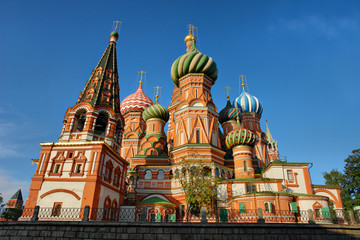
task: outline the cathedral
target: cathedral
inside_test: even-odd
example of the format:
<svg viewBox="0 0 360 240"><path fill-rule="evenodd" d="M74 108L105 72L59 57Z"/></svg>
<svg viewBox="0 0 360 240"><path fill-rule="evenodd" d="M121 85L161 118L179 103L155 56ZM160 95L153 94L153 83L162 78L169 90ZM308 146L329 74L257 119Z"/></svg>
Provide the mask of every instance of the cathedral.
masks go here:
<svg viewBox="0 0 360 240"><path fill-rule="evenodd" d="M132 220L137 221L143 213L149 221L165 222L170 221L183 221L189 208L181 182L184 171L184 163L193 168L203 168L203 173L217 180L216 191L216 206L223 216L234 210L244 213L250 210L263 209L265 213L274 214L284 211L295 213L305 210L312 209L316 219L323 218L322 213L327 213L331 203L337 213L343 211L339 187L312 184L309 172L310 162L288 162L280 159L277 142L273 139L266 121L266 133L262 129L260 123L263 110L263 106L259 99L246 91L244 83L242 93L232 101L228 95L223 109L219 110L213 101L211 89L217 80L218 70L213 58L197 50L194 28L190 27L189 33L185 38L184 54L175 59L170 70L170 74L174 85L169 106L166 108L159 103L157 94L155 101L151 100L143 90L141 80L137 91L120 101L119 84L126 81L118 78L116 43L119 36L116 28L110 35L110 42L80 94L75 105L66 110L59 141L54 143L41 143L42 147L30 188L29 196L24 207L30 209L39 206L43 208L52 208L57 215L62 208L83 208L88 205L92 209L132 209L133 215ZM222 86L221 79L216 83Z"/></svg>

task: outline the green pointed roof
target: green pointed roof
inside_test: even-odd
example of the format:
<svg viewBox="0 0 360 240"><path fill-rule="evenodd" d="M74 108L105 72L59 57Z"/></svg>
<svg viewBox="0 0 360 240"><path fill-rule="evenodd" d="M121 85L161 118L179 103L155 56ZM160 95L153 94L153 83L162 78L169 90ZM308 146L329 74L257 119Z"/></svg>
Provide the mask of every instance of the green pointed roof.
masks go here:
<svg viewBox="0 0 360 240"><path fill-rule="evenodd" d="M269 143L276 143L272 137L271 132L270 132L267 120L266 121L266 135Z"/></svg>
<svg viewBox="0 0 360 240"><path fill-rule="evenodd" d="M96 67L92 72L91 75L79 97L77 103L85 102L88 103L93 107L100 105L106 105L113 109L116 114L120 113L120 104L119 91L118 76L117 61L116 48L117 32L112 32L110 36L111 39L106 49ZM109 101L105 102L103 99L104 94L109 97ZM91 99L87 98L89 92L93 92L93 95Z"/></svg>
<svg viewBox="0 0 360 240"><path fill-rule="evenodd" d="M21 188L9 199L14 200L24 201L23 200L22 195Z"/></svg>

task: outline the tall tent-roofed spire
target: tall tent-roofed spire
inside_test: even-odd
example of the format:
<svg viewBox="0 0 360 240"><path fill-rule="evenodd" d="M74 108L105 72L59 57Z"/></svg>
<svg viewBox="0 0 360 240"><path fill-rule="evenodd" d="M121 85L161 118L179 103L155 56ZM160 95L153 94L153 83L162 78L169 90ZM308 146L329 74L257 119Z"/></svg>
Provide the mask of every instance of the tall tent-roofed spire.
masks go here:
<svg viewBox="0 0 360 240"><path fill-rule="evenodd" d="M269 143L275 143L274 139L272 137L270 130L269 129L268 122L266 119L266 135Z"/></svg>
<svg viewBox="0 0 360 240"><path fill-rule="evenodd" d="M118 80L117 57L116 52L116 42L118 39L119 35L117 31L119 25L116 25L114 31L110 35L110 41L106 49L96 67L92 72L90 78L87 82L84 89L80 94L78 99L77 104L84 102L88 103L93 107L101 105L105 105L109 107L114 110L115 114L121 113L120 112L119 87Z"/></svg>

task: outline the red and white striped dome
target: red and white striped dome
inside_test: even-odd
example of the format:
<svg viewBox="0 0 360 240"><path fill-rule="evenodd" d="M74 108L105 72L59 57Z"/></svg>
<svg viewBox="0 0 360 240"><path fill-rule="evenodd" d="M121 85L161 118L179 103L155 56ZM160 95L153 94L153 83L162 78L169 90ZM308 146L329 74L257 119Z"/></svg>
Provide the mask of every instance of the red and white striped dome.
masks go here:
<svg viewBox="0 0 360 240"><path fill-rule="evenodd" d="M141 83L138 89L135 93L134 93L128 96L121 102L120 107L121 112L123 116L129 112L143 112L145 109L153 104L152 100L146 95L145 94L142 89Z"/></svg>

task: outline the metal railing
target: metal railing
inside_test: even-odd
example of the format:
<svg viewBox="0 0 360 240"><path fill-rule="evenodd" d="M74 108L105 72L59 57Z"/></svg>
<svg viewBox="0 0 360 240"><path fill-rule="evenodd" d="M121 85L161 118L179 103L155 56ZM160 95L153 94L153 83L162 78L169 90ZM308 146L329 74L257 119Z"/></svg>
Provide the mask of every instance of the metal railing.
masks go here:
<svg viewBox="0 0 360 240"><path fill-rule="evenodd" d="M59 209L49 208L41 208L37 206L33 209L25 208L19 221L101 221L124 222L172 222L211 223L282 223L339 224L360 224L359 216L350 212L346 213L342 211L328 211L316 210L314 213L311 209L298 211L280 210L266 211L262 208L254 209L231 209L221 208L208 211L204 209L199 212L184 212L178 211L171 213L148 213L146 207L139 209L134 206L122 206L119 208L91 208L87 206L84 208L63 208Z"/></svg>

